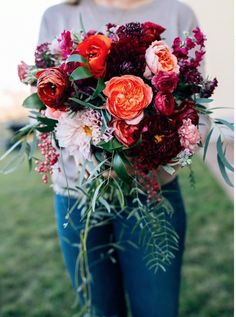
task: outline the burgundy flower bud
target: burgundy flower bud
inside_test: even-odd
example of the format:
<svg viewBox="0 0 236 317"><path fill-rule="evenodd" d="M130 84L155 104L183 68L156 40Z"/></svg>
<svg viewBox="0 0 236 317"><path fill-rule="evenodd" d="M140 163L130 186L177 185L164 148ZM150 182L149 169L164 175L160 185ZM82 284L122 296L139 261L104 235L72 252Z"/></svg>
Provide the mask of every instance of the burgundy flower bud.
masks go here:
<svg viewBox="0 0 236 317"><path fill-rule="evenodd" d="M175 101L173 95L169 93L166 94L162 92L160 92L156 95L154 103L157 113L161 113L162 115L169 116L173 114L175 106Z"/></svg>

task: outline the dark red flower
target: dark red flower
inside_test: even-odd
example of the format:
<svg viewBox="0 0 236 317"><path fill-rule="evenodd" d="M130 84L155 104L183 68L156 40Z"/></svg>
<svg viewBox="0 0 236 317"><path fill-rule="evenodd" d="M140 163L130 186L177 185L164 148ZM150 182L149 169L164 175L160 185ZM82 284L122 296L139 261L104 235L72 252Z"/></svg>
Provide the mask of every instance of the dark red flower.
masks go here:
<svg viewBox="0 0 236 317"><path fill-rule="evenodd" d="M194 125L198 125L199 121L199 116L197 111L194 106L195 105L193 101L189 100L184 100L181 104L178 109L175 109L175 111L172 116L176 121L178 126L181 126L183 122L183 120L191 119L191 120Z"/></svg>
<svg viewBox="0 0 236 317"><path fill-rule="evenodd" d="M58 68L50 68L36 74L38 78L37 87L37 92L40 99L46 106L59 110L65 110L64 102L68 94L69 82L67 75L63 71Z"/></svg>
<svg viewBox="0 0 236 317"><path fill-rule="evenodd" d="M153 86L157 89L163 92L168 93L173 93L173 92L176 88L179 81L179 77L177 73L175 72L162 72L162 71L153 77L152 82Z"/></svg>
<svg viewBox="0 0 236 317"><path fill-rule="evenodd" d="M133 158L134 161L138 163L139 167L146 171L154 169L161 165L169 163L182 149L180 142L176 124L175 120L171 120L164 116L156 115L152 115L144 118L142 122L143 126L143 130L141 138L142 141L140 145L130 150L130 154Z"/></svg>
<svg viewBox="0 0 236 317"><path fill-rule="evenodd" d="M156 96L154 101L154 105L157 112L158 113L159 113L166 116L170 116L174 112L175 102L173 95L169 93L165 93L160 91Z"/></svg>
<svg viewBox="0 0 236 317"><path fill-rule="evenodd" d="M161 40L161 35L166 29L163 27L157 24L150 22L146 22L142 24L143 28L143 40L146 42L151 44L153 41L157 40Z"/></svg>
<svg viewBox="0 0 236 317"><path fill-rule="evenodd" d="M142 124L135 125L131 125L127 124L124 120L115 120L112 122L112 126L115 130L114 129L114 134L118 140L120 142L127 147L129 147L133 145L139 140L141 133L142 128Z"/></svg>

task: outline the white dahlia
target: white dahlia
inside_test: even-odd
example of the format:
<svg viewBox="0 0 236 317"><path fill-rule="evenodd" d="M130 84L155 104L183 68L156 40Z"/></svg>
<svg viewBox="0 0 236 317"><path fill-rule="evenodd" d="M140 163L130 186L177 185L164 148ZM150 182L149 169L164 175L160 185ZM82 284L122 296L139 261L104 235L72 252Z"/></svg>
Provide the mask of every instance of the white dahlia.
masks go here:
<svg viewBox="0 0 236 317"><path fill-rule="evenodd" d="M95 145L102 141L107 142L113 138L112 134L114 129L107 128L102 135L102 121L100 113L98 111L90 109L80 111L73 115L67 113L63 113L60 117L56 129L56 137L59 143L60 147L67 149L68 152L75 157L77 161L91 160L91 143Z"/></svg>

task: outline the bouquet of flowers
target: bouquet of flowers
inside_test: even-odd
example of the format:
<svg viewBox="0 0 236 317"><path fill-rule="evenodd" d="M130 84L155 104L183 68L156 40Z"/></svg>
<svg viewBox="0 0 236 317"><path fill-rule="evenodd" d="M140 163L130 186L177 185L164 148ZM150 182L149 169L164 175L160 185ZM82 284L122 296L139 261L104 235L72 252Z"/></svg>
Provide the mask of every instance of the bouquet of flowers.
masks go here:
<svg viewBox="0 0 236 317"><path fill-rule="evenodd" d="M209 118L214 109L206 107L218 83L216 79L210 80L204 78L200 70L201 63L204 59L206 38L199 28L194 29L192 34L184 34L182 38L175 38L171 48L160 36L165 30L162 26L149 22L144 23L131 23L120 26L108 24L105 34L94 31L87 32L83 29L79 32L65 31L52 41L38 46L35 53L35 65L30 66L22 62L18 69L20 79L23 83L35 86L38 90L24 101L23 106L30 109L30 116L34 121L17 132L17 144L22 143L22 152L26 151L30 167L35 160L36 170L43 175L43 181L47 184L49 175L60 170L58 160L64 148L74 158L80 171L80 177L76 190L84 194L79 203L83 207L82 220L86 223L82 237L81 260L86 264L86 239L89 231L95 223L102 220L105 212L109 218L115 209L113 205L118 204L125 213L127 197L131 197L136 206L130 215L127 211L127 217L136 217L136 223L144 232L140 242L147 245L147 265L152 269L164 269L171 261L178 246L178 237L164 215L172 212L172 207L164 197L160 188L159 173L161 169L173 176L178 167L188 167L191 173L192 158L199 148L204 147L204 157L214 129L224 125L233 130L232 124L222 119L211 119L213 126L205 141L201 139L199 117ZM226 159L222 135L218 136L217 149L219 166L227 183L231 183L226 173L233 168ZM146 226L151 227L153 234L147 239ZM37 144L43 157L37 158ZM68 219L70 214L74 210L68 210ZM163 236L164 231L168 233Z"/></svg>

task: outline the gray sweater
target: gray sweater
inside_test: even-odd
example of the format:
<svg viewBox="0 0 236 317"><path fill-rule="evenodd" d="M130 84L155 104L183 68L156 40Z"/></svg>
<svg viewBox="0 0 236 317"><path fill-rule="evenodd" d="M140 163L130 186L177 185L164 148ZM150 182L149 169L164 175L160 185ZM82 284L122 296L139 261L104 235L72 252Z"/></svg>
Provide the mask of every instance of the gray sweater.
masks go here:
<svg viewBox="0 0 236 317"><path fill-rule="evenodd" d="M175 0L153 0L152 3L130 10L115 9L95 4L94 0L82 0L78 6L71 6L64 3L53 6L46 10L42 18L39 37L39 43L50 41L66 29L75 31L80 29L80 15L82 15L84 25L86 30L103 30L103 26L109 22L117 24L121 24L129 22L140 22L151 21L159 24L163 26L167 29L163 35L167 43L170 45L175 37L181 36L184 31L190 31L198 25L196 17L191 8L182 2ZM57 194L68 195L67 187L74 188L78 178L79 173L79 169L75 164L74 158L70 156L64 151L59 163L61 170L59 174L56 169L52 178L54 190ZM73 190L69 195L76 196Z"/></svg>

